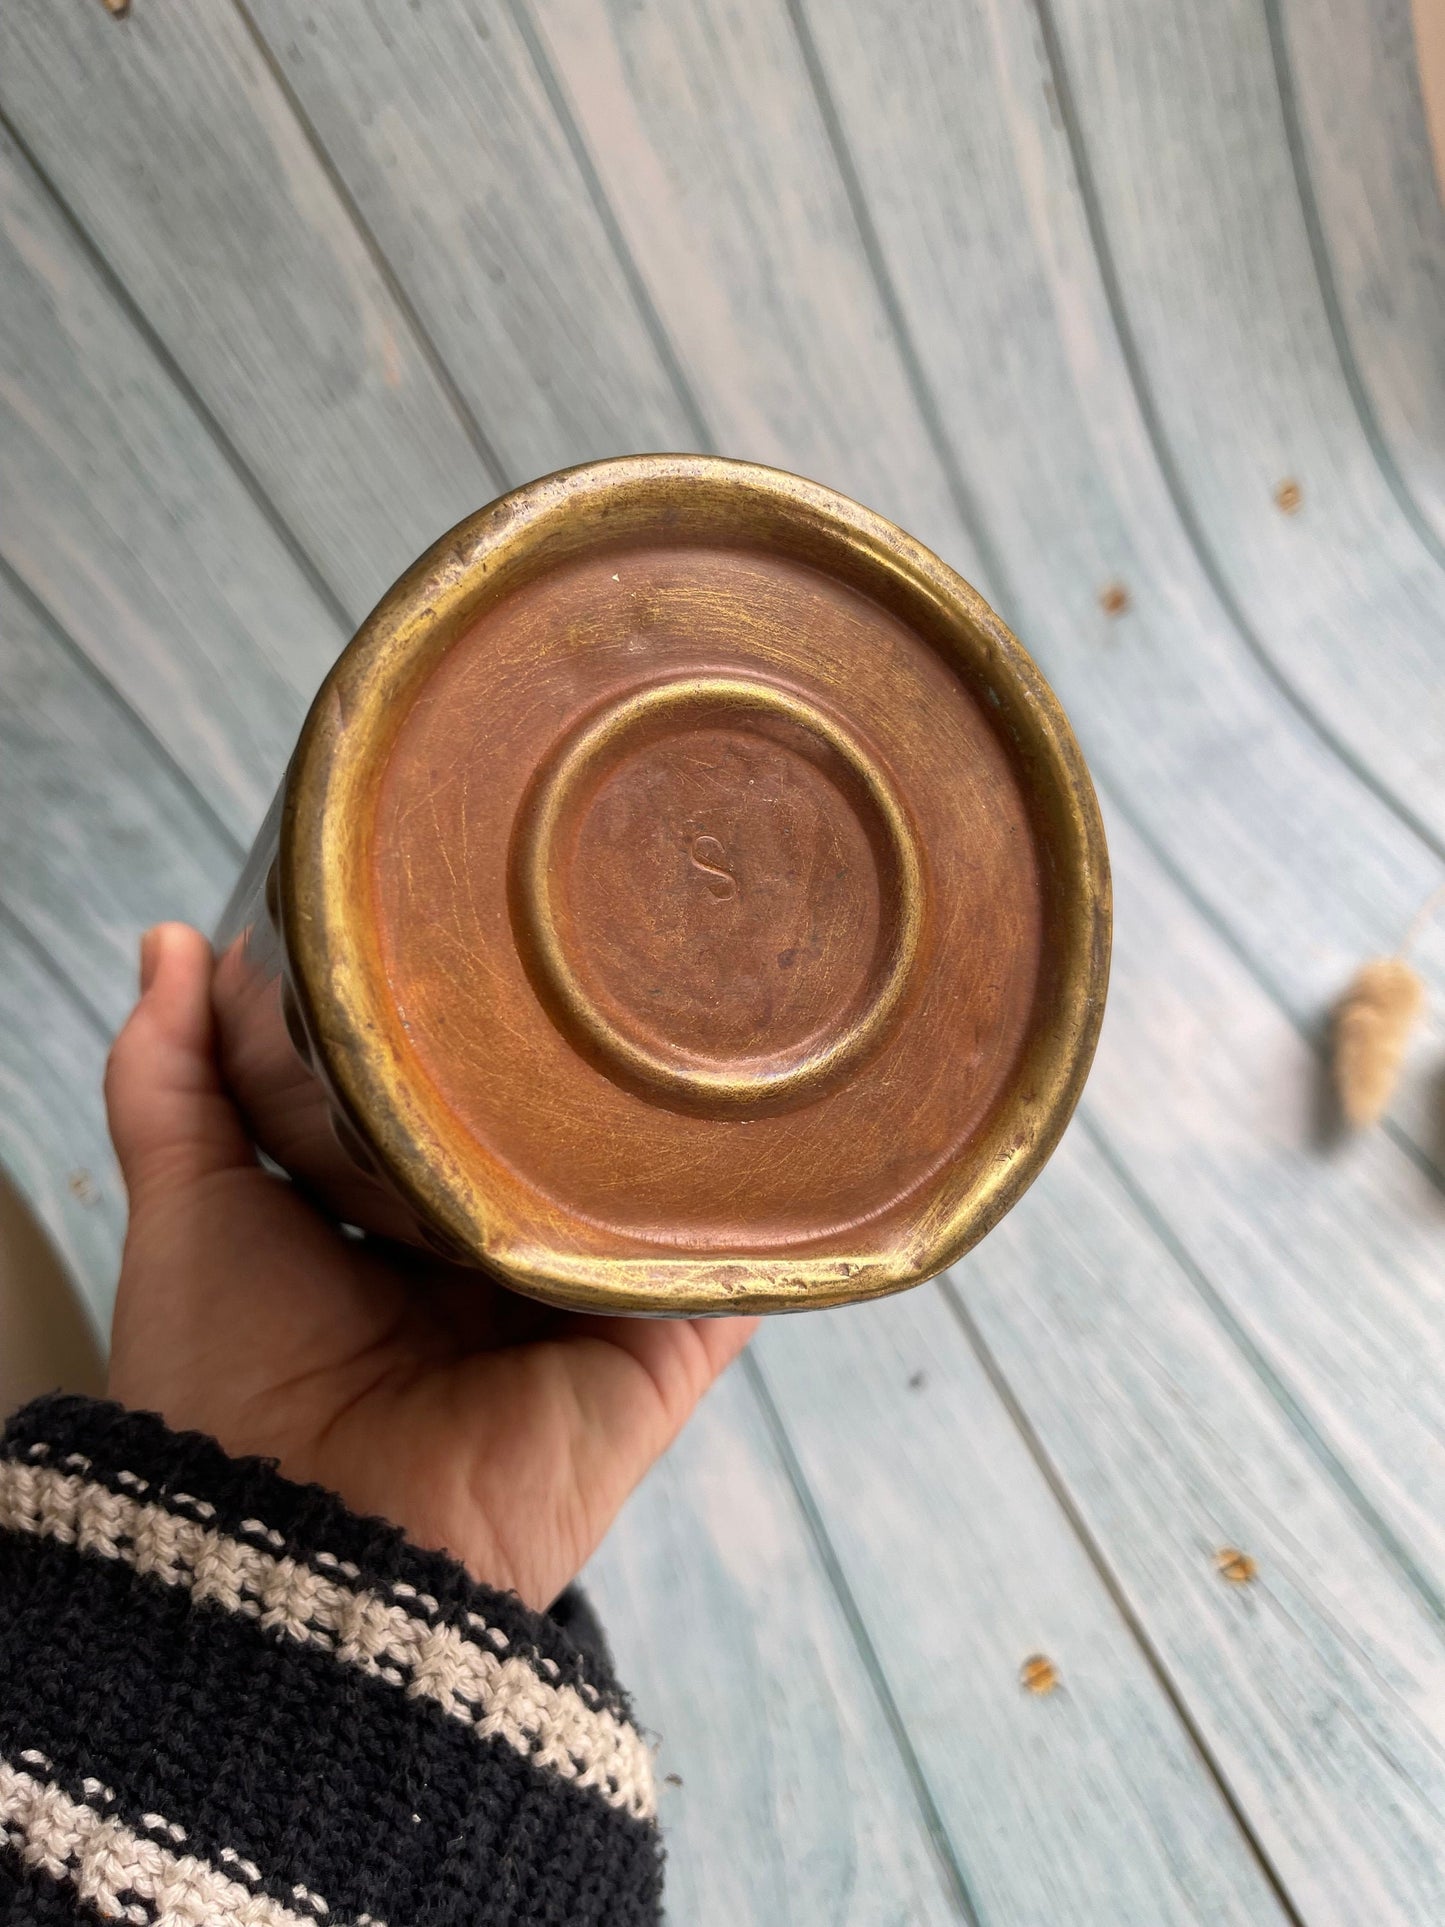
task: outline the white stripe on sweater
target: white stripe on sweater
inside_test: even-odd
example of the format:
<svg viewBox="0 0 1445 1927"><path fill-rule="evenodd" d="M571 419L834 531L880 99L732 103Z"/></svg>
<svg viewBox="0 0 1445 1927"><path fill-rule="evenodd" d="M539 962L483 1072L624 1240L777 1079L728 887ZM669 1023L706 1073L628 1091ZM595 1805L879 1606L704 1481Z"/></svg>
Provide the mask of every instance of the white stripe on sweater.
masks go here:
<svg viewBox="0 0 1445 1927"><path fill-rule="evenodd" d="M258 1622L263 1628L327 1651L342 1662L434 1702L485 1738L499 1737L522 1755L583 1787L595 1788L611 1804L643 1820L656 1813L651 1754L635 1728L604 1708L591 1706L575 1688L545 1680L523 1657L506 1658L454 1627L432 1623L391 1600L187 1517L41 1463L0 1460L0 1527L56 1540L102 1558L118 1559L144 1575Z"/></svg>
<svg viewBox="0 0 1445 1927"><path fill-rule="evenodd" d="M69 1885L104 1918L140 1923L150 1927L193 1927L202 1920L210 1927L317 1927L317 1912L329 1912L318 1896L308 1895L308 1913L300 1914L267 1895L253 1891L202 1857L176 1852L90 1805L75 1801L60 1787L0 1758L0 1843L8 1844L25 1865Z"/></svg>

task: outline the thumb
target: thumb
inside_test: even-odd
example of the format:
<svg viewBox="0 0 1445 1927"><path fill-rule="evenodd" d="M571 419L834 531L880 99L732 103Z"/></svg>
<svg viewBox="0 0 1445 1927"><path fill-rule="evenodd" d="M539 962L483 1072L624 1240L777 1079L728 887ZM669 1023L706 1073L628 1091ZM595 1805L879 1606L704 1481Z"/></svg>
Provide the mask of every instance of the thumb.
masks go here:
<svg viewBox="0 0 1445 1927"><path fill-rule="evenodd" d="M185 1185L218 1171L252 1163L253 1153L238 1114L224 1090L215 1061L211 990L212 955L206 939L185 924L169 923L147 931L141 943L140 999L114 1043L106 1070L105 1091L111 1134L132 1203L159 1185Z"/></svg>

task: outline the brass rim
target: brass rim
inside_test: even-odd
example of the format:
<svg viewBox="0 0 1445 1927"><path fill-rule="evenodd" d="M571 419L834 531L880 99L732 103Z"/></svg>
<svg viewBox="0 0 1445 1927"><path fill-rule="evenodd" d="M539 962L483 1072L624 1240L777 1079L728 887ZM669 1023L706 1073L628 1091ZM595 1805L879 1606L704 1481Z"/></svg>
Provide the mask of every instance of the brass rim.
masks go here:
<svg viewBox="0 0 1445 1927"><path fill-rule="evenodd" d="M838 493L784 472L709 456L647 455L602 462L544 477L484 508L444 536L386 594L333 668L311 709L289 773L281 840L280 901L290 971L322 1076L386 1174L422 1219L520 1289L555 1303L590 1310L686 1313L779 1309L880 1295L919 1282L952 1264L1008 1210L1046 1162L1076 1105L1098 1039L1108 972L1112 896L1103 828L1088 771L1059 704L1023 647L968 583L897 526ZM651 525L663 500L680 538L759 541L847 579L920 629L989 702L1022 781L1051 876L1048 968L1028 1042L1005 1090L968 1153L895 1249L823 1256L598 1257L540 1248L516 1238L415 1068L403 1059L389 1022L366 861L376 781L409 698L456 636L510 588L571 555ZM918 862L903 816L902 862ZM901 991L907 956L889 978Z"/></svg>

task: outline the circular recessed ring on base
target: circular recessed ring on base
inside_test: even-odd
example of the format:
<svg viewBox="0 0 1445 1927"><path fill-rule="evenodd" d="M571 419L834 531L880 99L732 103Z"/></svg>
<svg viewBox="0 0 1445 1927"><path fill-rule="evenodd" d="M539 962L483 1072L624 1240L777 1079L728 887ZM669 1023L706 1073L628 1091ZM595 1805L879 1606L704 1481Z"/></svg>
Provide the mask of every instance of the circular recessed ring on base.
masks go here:
<svg viewBox="0 0 1445 1927"><path fill-rule="evenodd" d="M752 677L686 676L644 687L594 715L566 740L519 812L512 862L513 915L519 942L540 995L575 1046L608 1074L666 1105L703 1114L756 1113L809 1101L872 1052L896 1014L918 955L924 918L923 869L917 842L893 785L875 757L834 717L794 691ZM846 976L851 964L858 979L808 1034L777 1048L707 1055L661 1035L588 985L588 964L565 912L567 830L628 757L697 729L773 738L785 753L805 759L824 775L830 810L849 811L872 853L878 904L876 933L867 959L842 957L837 974ZM716 878L729 877L702 858L721 854L713 837L693 837L696 866Z"/></svg>

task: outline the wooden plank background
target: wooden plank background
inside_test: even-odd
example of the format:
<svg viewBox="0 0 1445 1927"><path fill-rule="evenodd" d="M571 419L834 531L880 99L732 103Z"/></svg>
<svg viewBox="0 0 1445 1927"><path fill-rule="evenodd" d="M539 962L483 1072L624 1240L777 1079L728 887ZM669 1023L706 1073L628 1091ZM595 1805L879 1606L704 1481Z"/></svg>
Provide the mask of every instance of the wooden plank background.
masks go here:
<svg viewBox="0 0 1445 1927"><path fill-rule="evenodd" d="M124 1212L98 1104L105 1043L129 1004L135 936L160 914L212 918L324 668L376 595L427 541L500 488L571 461L634 448L714 448L811 473L896 517L975 581L1017 627L1066 701L1101 785L1118 879L1116 964L1104 1042L1079 1120L1034 1193L950 1278L888 1304L774 1322L629 1507L589 1574L646 1721L661 1732L673 1918L702 1922L1419 1926L1445 1913L1445 916L1417 936L1434 1006L1383 1128L1343 1142L1323 1092L1326 1010L1357 961L1396 948L1445 866L1445 235L1407 0L648 0L136 0L123 21L95 0L9 0L0 24L0 1153L104 1325ZM1056 1670L1052 1693L1020 1684L1033 1656Z"/></svg>

